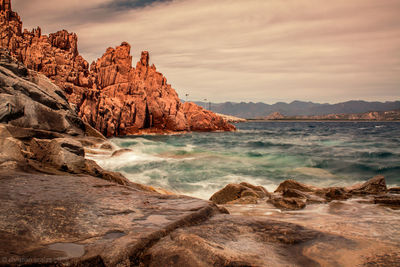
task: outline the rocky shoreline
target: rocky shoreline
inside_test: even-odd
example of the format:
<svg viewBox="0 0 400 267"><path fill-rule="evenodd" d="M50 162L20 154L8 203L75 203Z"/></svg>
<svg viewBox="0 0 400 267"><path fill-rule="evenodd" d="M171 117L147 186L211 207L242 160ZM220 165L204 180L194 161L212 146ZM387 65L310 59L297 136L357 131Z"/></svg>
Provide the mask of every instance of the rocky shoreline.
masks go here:
<svg viewBox="0 0 400 267"><path fill-rule="evenodd" d="M217 204L250 204L269 203L282 210L298 210L303 209L310 204L326 204L335 200L342 201L362 196L366 202L373 204L378 204L387 205L396 209L400 208L400 187L387 188L384 176L379 175L361 184L357 184L347 187L338 187L318 188L314 186L303 184L293 180L287 180L281 183L273 193L269 193L266 189L261 186L255 186L247 183L235 184L230 184L213 195L209 200Z"/></svg>
<svg viewBox="0 0 400 267"><path fill-rule="evenodd" d="M399 221L399 188L386 188L384 177L377 177L367 183L349 188L315 188L291 180L283 182L274 194L261 187L248 184L230 185L215 194L210 201L172 194L163 190L131 182L119 173L104 170L85 156L96 147L108 151L113 148L103 134L111 135L126 128L96 126L69 102L87 81L89 73L71 71L71 65L88 70L85 62L77 53L76 36L63 32L48 36L41 36L40 29L22 33L20 19L11 9L10 0L0 0L2 35L1 44L10 48L12 53L5 49L0 50L0 266L205 266L396 266L400 260L400 226L395 222ZM109 49L96 66L97 73L115 74L115 78L124 80L127 76L114 71L116 67L135 75L152 72L156 78L144 79L151 84L156 81L162 82L162 88L169 88L164 78L148 65L148 57L144 54L136 69L122 68L129 56L127 43L115 49ZM191 130L214 130L227 123L189 103L186 107L177 105L177 110L183 109ZM168 120L163 113L148 120L151 108L149 103L144 110L144 123ZM103 109L96 121L114 121L108 109ZM125 82L115 83L105 79L108 94ZM31 69L54 70L56 74L49 78ZM51 58L36 57L43 47L47 47ZM85 101L98 97L98 89L87 92ZM74 64L59 64L62 59L74 59ZM21 57L28 67L16 60L12 55ZM174 129L154 127L155 132ZM61 66L70 72L57 72ZM205 121L202 116L210 116Z"/></svg>
<svg viewBox="0 0 400 267"><path fill-rule="evenodd" d="M113 147L99 132L81 120L69 105L63 92L44 76L29 70L14 60L7 51L1 49L0 64L0 199L2 204L0 208L0 266L7 266L369 266L394 266L399 262L400 226L392 223L399 220L397 188L386 189L382 176L357 187L320 189L291 181L284 182L275 193L270 193L263 188L248 184L230 185L213 196L213 202L184 196L172 195L164 191L131 182L120 174L103 170L94 162L85 158L86 153L96 147L109 151ZM354 202L345 199L365 193L372 194Z"/></svg>

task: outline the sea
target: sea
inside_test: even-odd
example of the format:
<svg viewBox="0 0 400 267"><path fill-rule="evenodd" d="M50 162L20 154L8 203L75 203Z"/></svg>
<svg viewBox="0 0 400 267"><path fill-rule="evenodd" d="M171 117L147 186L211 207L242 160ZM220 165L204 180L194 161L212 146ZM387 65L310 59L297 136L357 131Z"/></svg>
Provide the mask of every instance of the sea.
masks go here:
<svg viewBox="0 0 400 267"><path fill-rule="evenodd" d="M113 157L110 153L88 155L101 166L106 169L123 173L131 181L162 188L175 193L206 199L229 183L247 182L256 185L262 185L269 191L274 191L280 183L287 179L294 179L301 182L321 187L332 186L346 186L365 181L377 175L384 175L388 186L400 186L400 122L291 122L249 122L236 124L237 132L190 133L178 135L163 135L131 136L109 139L115 145L114 150L128 148L132 150Z"/></svg>

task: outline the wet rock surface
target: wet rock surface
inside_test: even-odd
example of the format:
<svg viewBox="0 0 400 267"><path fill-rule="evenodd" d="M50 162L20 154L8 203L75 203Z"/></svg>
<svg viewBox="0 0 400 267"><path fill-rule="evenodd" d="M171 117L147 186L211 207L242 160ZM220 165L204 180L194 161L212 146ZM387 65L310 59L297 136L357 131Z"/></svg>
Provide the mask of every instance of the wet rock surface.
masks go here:
<svg viewBox="0 0 400 267"><path fill-rule="evenodd" d="M238 202L245 204L256 203L258 198L259 199L269 196L269 192L261 186L254 186L250 184L246 183L239 184L229 184L224 188L217 192L212 196L209 200L217 204L235 203Z"/></svg>
<svg viewBox="0 0 400 267"><path fill-rule="evenodd" d="M386 205L394 207L398 209L400 209L400 195L398 194L384 194L386 195L375 196L374 199L374 203Z"/></svg>
<svg viewBox="0 0 400 267"><path fill-rule="evenodd" d="M312 240L316 241L324 236L322 233L304 228L294 224L280 222L271 220L248 218L241 216L217 215L199 225L180 228L158 242L144 254L144 259L141 266L195 266L283 266L287 265L294 266L316 266L315 262L302 255L303 245ZM165 250L166 246L170 249Z"/></svg>
<svg viewBox="0 0 400 267"><path fill-rule="evenodd" d="M374 242L364 237L370 232L358 230L353 237L349 232L352 228L345 230L331 221L315 223L303 213L295 214L276 213L276 208L263 206L259 213L250 210L259 205L225 205L232 214L224 214L222 209L207 201L181 196L169 196L157 194L83 175L46 175L38 173L9 172L0 172L0 200L2 204L0 208L0 234L2 242L0 246L1 264L20 266L24 264L62 266L323 266L350 266L349 254L356 258L356 262L375 262L371 257L377 253L376 260L382 260L378 256L384 252L393 254L393 258L387 258L386 262L395 261L395 249L399 248L396 237L400 229L394 228L390 229L393 236L385 242ZM335 217L345 218L351 214L355 217L354 210L336 204L332 202L328 217L322 213L321 219ZM240 207L248 210L239 212ZM397 215L390 214L393 220ZM371 209L371 215L377 211ZM271 211L266 217L265 211ZM323 230L317 228L326 225ZM387 228L383 234L388 234Z"/></svg>
<svg viewBox="0 0 400 267"><path fill-rule="evenodd" d="M398 210L367 203L363 197L346 200L337 200L324 204L307 205L304 209L295 211L286 211L278 209L269 203L260 203L256 205L222 205L230 212L231 216L244 216L248 218L256 218L260 220L271 220L281 223L285 222L303 226L307 229L319 232L320 236L302 247L302 255L310 260L306 263L296 264L295 262L275 265L269 263L260 266L385 266L396 266L399 257L400 245L400 226L394 222L400 220ZM298 254L294 250L290 257L294 257Z"/></svg>
<svg viewBox="0 0 400 267"><path fill-rule="evenodd" d="M38 259L51 258L55 262L96 262L100 257L103 264L107 266L128 266L124 262L136 257L150 244L177 228L188 224L201 222L217 212L217 208L205 201L179 196L167 196L153 193L143 192L128 186L123 186L88 176L53 175L1 172L0 176L1 208L0 232L2 243L0 247L0 258L6 258L15 263ZM54 244L66 244L75 244L70 248L60 249L60 245L54 247ZM79 260L67 261L72 258L79 258ZM77 254L77 250L82 252L82 255Z"/></svg>
<svg viewBox="0 0 400 267"><path fill-rule="evenodd" d="M354 185L350 187L338 187L318 188L314 186L300 183L294 180L286 180L280 184L273 194L268 193L265 189L260 186L251 185L247 183L235 184L230 184L213 195L210 200L217 204L254 204L268 202L280 209L287 210L299 210L305 208L306 205L313 204L327 203L336 200L345 200L360 196L375 196L375 203L386 204L393 206L399 206L397 194L398 188L387 188L384 176L378 175L363 183Z"/></svg>

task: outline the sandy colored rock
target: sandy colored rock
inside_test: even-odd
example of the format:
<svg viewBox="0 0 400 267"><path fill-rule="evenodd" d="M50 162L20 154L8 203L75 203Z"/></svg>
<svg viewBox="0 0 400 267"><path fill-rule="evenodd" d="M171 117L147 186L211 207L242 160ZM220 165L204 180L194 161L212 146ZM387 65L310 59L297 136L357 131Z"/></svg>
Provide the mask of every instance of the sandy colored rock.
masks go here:
<svg viewBox="0 0 400 267"><path fill-rule="evenodd" d="M393 207L400 208L400 195L398 194L384 194L386 195L375 196L374 199L374 203L388 205Z"/></svg>
<svg viewBox="0 0 400 267"><path fill-rule="evenodd" d="M316 194L324 198L329 201L334 200L345 200L350 198L352 196L351 195L345 188L339 187L331 187L329 188L324 188L316 191Z"/></svg>
<svg viewBox="0 0 400 267"><path fill-rule="evenodd" d="M285 197L273 195L268 201L268 202L272 204L276 207L280 209L287 210L297 210L302 209L306 207L306 199L302 198L292 197Z"/></svg>
<svg viewBox="0 0 400 267"><path fill-rule="evenodd" d="M163 238L148 250L144 254L141 266L247 266L313 266L314 263L302 255L300 247L294 244L304 244L308 241L316 239L321 234L292 224L282 223L270 220L259 220L243 216L216 215L202 224L181 228ZM290 248L296 252L290 253Z"/></svg>
<svg viewBox="0 0 400 267"><path fill-rule="evenodd" d="M84 155L84 150L82 144L79 142L70 138L58 138L51 140L46 140L32 139L30 147L31 151L34 155L35 159L42 163L46 163L53 166L58 169L63 171L75 173L82 173L86 167Z"/></svg>
<svg viewBox="0 0 400 267"><path fill-rule="evenodd" d="M385 180L384 176L380 175L374 177L366 182L358 186L354 186L348 191L352 194L379 194L386 193L387 189Z"/></svg>
<svg viewBox="0 0 400 267"><path fill-rule="evenodd" d="M224 204L228 203L233 204L248 204L256 202L258 198L259 199L269 196L268 191L264 188L260 186L254 186L250 184L246 183L239 184L229 184L222 189L211 196L210 201L211 201L217 204Z"/></svg>
<svg viewBox="0 0 400 267"><path fill-rule="evenodd" d="M164 196L159 194L140 191L131 187L123 186L90 176L52 175L45 175L37 173L0 172L0 200L2 204L0 208L0 237L2 241L0 245L0 265L7 263L16 266L28 263L33 265L38 264L45 258L52 264L59 266L127 266L127 263L140 259L140 255L155 242L179 227L194 224L208 218L219 211L207 201L179 196ZM68 248L55 249L51 247L61 243L79 248L76 253L71 254Z"/></svg>
<svg viewBox="0 0 400 267"><path fill-rule="evenodd" d="M388 191L389 193L400 194L400 187L391 187L393 188L389 188Z"/></svg>
<svg viewBox="0 0 400 267"><path fill-rule="evenodd" d="M306 193L296 189L288 188L282 192L282 197L287 198L296 198L302 200L306 200L307 205L308 204L317 203L322 203L326 202L326 199L322 198L317 195Z"/></svg>
<svg viewBox="0 0 400 267"><path fill-rule="evenodd" d="M294 189L298 190L302 192L314 192L317 188L315 187L303 184L294 180L289 179L281 183L275 191L275 193L280 192L280 193L287 189Z"/></svg>
<svg viewBox="0 0 400 267"><path fill-rule="evenodd" d="M24 155L22 151L25 151L26 149L25 145L19 140L12 137L8 137L6 138L0 137L0 156L9 160L22 161L24 160Z"/></svg>

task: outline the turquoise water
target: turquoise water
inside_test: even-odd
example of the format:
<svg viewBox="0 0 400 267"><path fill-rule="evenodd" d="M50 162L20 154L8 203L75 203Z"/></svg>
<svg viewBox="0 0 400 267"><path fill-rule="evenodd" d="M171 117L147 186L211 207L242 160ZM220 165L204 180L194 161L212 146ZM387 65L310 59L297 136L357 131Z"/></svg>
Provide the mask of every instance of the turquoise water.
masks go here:
<svg viewBox="0 0 400 267"><path fill-rule="evenodd" d="M100 165L107 169L121 172L133 181L167 189L175 192L207 199L214 193L229 183L235 183L245 181L253 184L265 186L269 191L273 191L283 180L291 178L318 186L345 186L366 180L378 174L383 174L391 186L400 185L400 123L390 122L251 122L237 124L238 131L230 133L196 133L168 136L140 136L111 139L117 148L129 148L133 150L118 157L107 155L93 157Z"/></svg>

